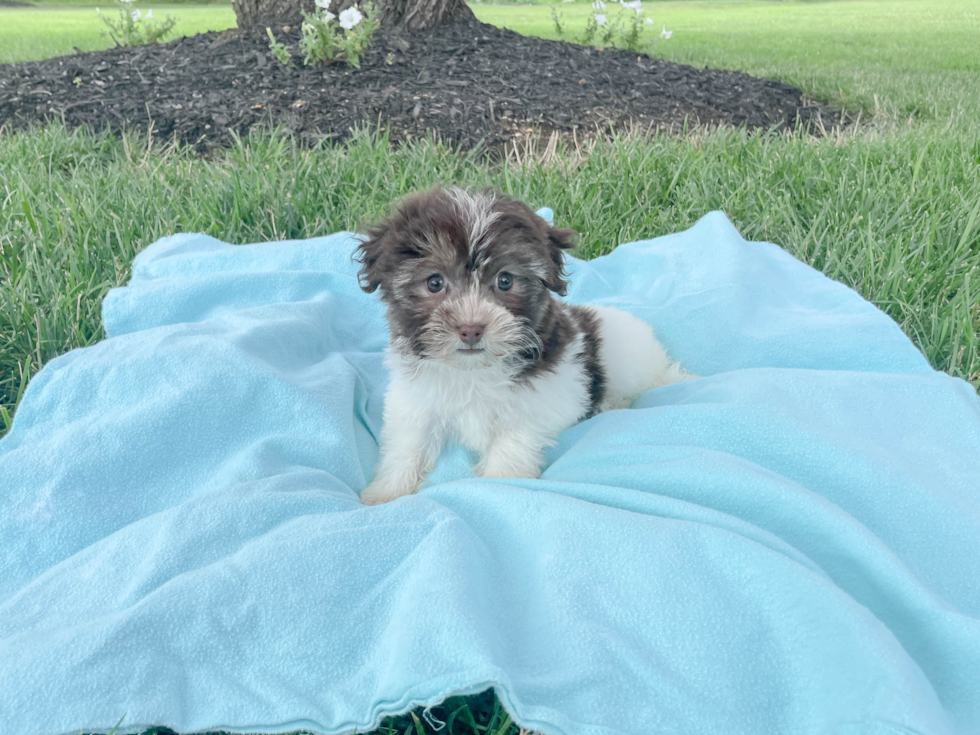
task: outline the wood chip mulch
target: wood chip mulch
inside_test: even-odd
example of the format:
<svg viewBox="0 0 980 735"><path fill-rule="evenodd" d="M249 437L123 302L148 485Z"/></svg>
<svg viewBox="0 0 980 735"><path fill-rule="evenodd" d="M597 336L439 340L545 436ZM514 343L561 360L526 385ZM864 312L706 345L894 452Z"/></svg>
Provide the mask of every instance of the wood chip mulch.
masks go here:
<svg viewBox="0 0 980 735"><path fill-rule="evenodd" d="M732 71L693 68L622 50L598 50L567 43L533 38L484 24L462 12L456 20L433 31L409 35L379 30L358 71L343 64L311 69L302 67L297 48L298 29L273 29L294 51L294 66L284 67L270 53L264 29L201 34L164 44L78 54L43 61L0 66L0 127L18 129L57 119L72 128L148 130L161 140L176 138L205 152L257 127L285 126L305 142L344 139L357 127L388 126L395 141L430 135L466 149L480 142L494 147L526 135L553 132L584 134L632 126L676 128L685 124L744 126L749 129L791 128L801 125L816 133L841 123L839 112L807 100L798 88Z"/></svg>

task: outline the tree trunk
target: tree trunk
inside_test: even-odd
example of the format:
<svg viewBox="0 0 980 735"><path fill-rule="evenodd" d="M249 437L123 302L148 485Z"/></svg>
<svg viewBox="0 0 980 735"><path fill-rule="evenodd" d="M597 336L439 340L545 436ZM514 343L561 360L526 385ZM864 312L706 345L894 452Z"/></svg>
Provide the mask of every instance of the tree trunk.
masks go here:
<svg viewBox="0 0 980 735"><path fill-rule="evenodd" d="M373 0L378 5L380 18L383 26L413 31L430 29L458 14L473 15L463 0ZM232 0L239 28L243 29L254 26L273 26L301 22L303 12L312 13L315 9L313 0ZM354 5L358 5L364 0L333 0L330 10L335 13Z"/></svg>
<svg viewBox="0 0 980 735"><path fill-rule="evenodd" d="M472 15L472 12L463 0L384 0L381 5L382 17L382 23L386 25L400 27L410 31L424 30L434 28L444 21L460 13Z"/></svg>

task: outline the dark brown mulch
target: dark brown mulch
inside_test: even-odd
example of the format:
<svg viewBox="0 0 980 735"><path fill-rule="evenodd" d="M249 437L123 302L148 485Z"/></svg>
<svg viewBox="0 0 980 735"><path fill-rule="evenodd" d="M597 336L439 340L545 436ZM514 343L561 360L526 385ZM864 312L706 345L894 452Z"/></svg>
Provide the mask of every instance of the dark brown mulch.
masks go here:
<svg viewBox="0 0 980 735"><path fill-rule="evenodd" d="M242 136L255 126L283 125L303 140L342 139L356 126L389 126L393 140L422 137L430 130L446 142L468 148L482 140L491 147L529 133L529 129L585 132L637 124L651 127L690 124L722 124L766 129L802 126L830 128L841 121L837 111L806 101L801 91L785 84L730 71L693 68L626 51L592 49L567 43L532 38L484 24L467 14L432 32L404 35L379 31L357 71L342 64L316 69L283 66L270 54L264 29L203 34L160 45L79 54L44 61L0 66L0 127L21 128L52 119L62 119L70 129L86 124L94 129L146 129L152 120L153 135L196 145L202 151L228 142L232 131ZM297 29L276 34L296 51Z"/></svg>

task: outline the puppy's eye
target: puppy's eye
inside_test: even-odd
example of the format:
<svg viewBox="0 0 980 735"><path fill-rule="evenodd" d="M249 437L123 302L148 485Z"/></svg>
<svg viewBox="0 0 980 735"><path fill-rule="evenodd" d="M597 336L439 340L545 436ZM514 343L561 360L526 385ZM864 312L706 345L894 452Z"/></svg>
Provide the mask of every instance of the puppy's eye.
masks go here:
<svg viewBox="0 0 980 735"><path fill-rule="evenodd" d="M513 278L511 274L504 272L498 275L496 283L498 289L502 291L507 291L513 286Z"/></svg>
<svg viewBox="0 0 980 735"><path fill-rule="evenodd" d="M438 274L434 274L428 278L426 282L429 292L434 293L440 292L444 286L444 280L442 276Z"/></svg>

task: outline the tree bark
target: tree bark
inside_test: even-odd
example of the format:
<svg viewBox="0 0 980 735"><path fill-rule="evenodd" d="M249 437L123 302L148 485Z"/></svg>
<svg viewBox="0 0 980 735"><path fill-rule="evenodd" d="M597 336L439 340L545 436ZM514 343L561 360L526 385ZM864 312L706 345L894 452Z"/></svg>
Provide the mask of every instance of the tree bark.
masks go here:
<svg viewBox="0 0 980 735"><path fill-rule="evenodd" d="M383 0L381 7L383 25L399 27L412 31L431 29L459 13L473 14L463 0Z"/></svg>
<svg viewBox="0 0 980 735"><path fill-rule="evenodd" d="M372 0L379 6L379 16L383 26L413 31L431 29L459 14L473 15L463 0ZM256 26L279 26L301 22L303 12L312 13L315 9L313 0L233 0L233 6L240 29ZM336 14L350 6L360 4L359 0L333 0L330 10Z"/></svg>

